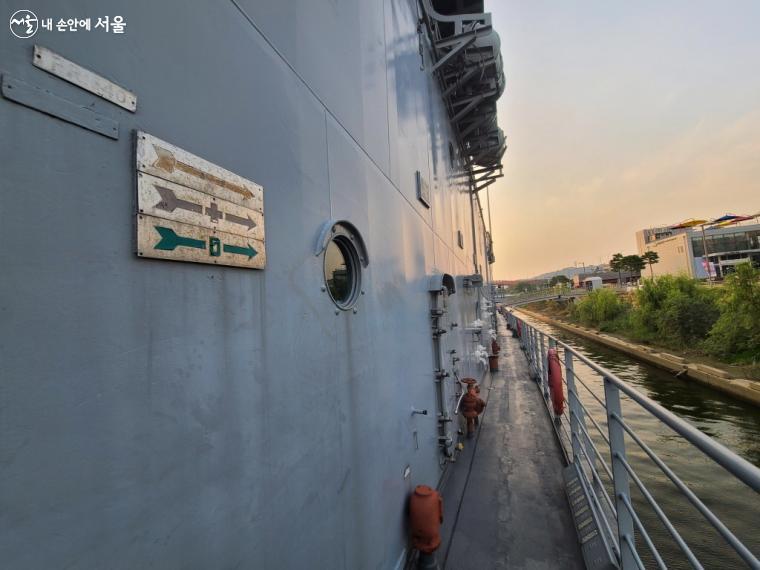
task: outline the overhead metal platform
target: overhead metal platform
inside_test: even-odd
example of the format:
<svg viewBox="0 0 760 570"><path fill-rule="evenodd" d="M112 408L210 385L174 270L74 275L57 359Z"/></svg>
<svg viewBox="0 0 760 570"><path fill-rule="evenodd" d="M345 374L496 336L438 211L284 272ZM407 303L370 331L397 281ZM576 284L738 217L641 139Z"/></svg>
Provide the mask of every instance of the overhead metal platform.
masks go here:
<svg viewBox="0 0 760 570"><path fill-rule="evenodd" d="M505 82L499 37L492 27L490 13L483 13L483 1L449 0L420 0L422 8L422 22L427 32L433 57L432 72L437 76L445 104L470 176L472 189L476 192L485 188L502 175L501 159L506 149L506 137L497 122L496 102L505 90Z"/></svg>

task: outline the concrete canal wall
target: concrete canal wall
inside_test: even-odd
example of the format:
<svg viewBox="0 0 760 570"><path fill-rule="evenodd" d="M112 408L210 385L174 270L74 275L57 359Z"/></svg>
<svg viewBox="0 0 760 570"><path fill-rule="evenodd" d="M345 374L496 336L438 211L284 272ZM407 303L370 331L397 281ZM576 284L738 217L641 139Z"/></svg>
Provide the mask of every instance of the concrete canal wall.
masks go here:
<svg viewBox="0 0 760 570"><path fill-rule="evenodd" d="M694 380L747 402L760 406L760 382L747 379L734 377L726 371L699 363L690 362L684 358L646 346L626 341L585 327L569 324L526 309L520 309L516 312L521 312L531 317L571 333L596 342L632 357L670 372L685 380Z"/></svg>

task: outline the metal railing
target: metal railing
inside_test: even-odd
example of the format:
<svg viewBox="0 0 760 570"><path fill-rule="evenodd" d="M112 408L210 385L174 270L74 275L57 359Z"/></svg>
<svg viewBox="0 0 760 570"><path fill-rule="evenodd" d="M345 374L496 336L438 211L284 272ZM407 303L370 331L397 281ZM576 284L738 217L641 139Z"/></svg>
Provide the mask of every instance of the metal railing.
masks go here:
<svg viewBox="0 0 760 570"><path fill-rule="evenodd" d="M632 441L718 533L726 543L750 568L760 569L760 561L705 504L642 439L625 419L621 403L622 395L704 454L709 459L756 492L760 493L760 470L719 443L638 391L612 373L561 341L536 328L511 312L504 311L508 326L515 331L519 330L519 342L527 357L531 374L538 384L549 413L553 414L550 399L547 353L552 346L565 354L560 358L568 400L570 433L559 418L555 418L554 426L568 462L575 467L608 550L622 570L645 569L636 539L640 535L658 568L668 568L631 500L631 484L638 488L645 502L661 522L673 542L693 568L702 569L703 565L676 528L628 460L626 454L626 439ZM597 395L575 372L575 365L580 361L603 379L604 396ZM579 385L586 389L606 413L606 431L592 416L579 394ZM588 420L603 442L601 451L594 442L586 426ZM607 491L607 486L613 490L612 498Z"/></svg>
<svg viewBox="0 0 760 570"><path fill-rule="evenodd" d="M525 293L517 294L508 294L496 291L493 297L498 301L510 306L517 306L542 300L585 296L589 291L584 288L551 287Z"/></svg>
<svg viewBox="0 0 760 570"><path fill-rule="evenodd" d="M494 300L509 306L516 307L538 301L556 299L564 299L582 297L592 291L584 287L578 288L570 288L566 286L558 285L556 286L542 288L538 290L519 294L510 294L503 290L498 290L494 291L493 296ZM626 293L632 290L630 286L625 285L621 286L606 286L603 288L612 290L618 293Z"/></svg>

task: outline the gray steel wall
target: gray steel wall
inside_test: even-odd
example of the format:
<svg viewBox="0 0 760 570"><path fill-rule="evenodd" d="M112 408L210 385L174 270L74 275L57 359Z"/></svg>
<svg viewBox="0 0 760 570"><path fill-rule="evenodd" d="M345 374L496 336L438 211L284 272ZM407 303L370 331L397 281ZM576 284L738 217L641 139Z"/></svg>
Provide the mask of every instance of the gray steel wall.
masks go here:
<svg viewBox="0 0 760 570"><path fill-rule="evenodd" d="M21 6L45 17L125 16L126 34L40 32L28 41L0 32L0 72L33 83L120 121L118 142L0 98L0 566L11 569L86 568L392 568L405 548L404 507L408 493L417 483L436 484L440 471L435 418L410 415L410 407L435 409L427 283L432 272L472 273L468 199L453 182L448 157L450 133L434 80L420 68L414 0L265 2L26 1L23 6L1 2L4 19ZM134 165L131 131L139 128L264 185L268 266L259 271L137 259L133 253ZM322 260L312 254L318 230L330 218L351 220L365 237L371 260L357 314L336 313L322 290ZM134 115L31 66L31 52L36 42L137 92L139 109ZM450 301L460 328L474 318L475 293L460 289ZM415 200L414 173L418 169L431 180L432 210ZM448 342L466 351L466 335L454 332ZM465 235L465 250L456 245L457 228ZM411 479L401 478L405 465L411 465Z"/></svg>

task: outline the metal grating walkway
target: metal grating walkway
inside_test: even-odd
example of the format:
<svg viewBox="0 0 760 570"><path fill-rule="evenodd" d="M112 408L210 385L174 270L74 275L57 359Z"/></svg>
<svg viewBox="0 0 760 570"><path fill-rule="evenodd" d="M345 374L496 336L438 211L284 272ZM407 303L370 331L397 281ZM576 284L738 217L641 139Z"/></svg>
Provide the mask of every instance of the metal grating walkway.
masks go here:
<svg viewBox="0 0 760 570"><path fill-rule="evenodd" d="M527 362L516 339L501 334L500 370L486 379L482 397L488 396L488 404L477 435L468 441L446 481L443 490L445 514L442 530L442 544L438 551L438 560L445 570L518 569L558 569L569 570L585 568L579 543L567 500L562 473L564 467L560 450L536 384L529 379ZM500 318L503 332L509 333Z"/></svg>

